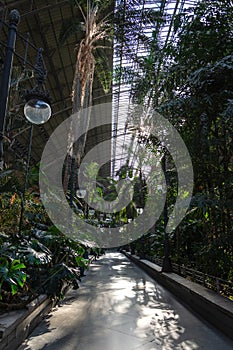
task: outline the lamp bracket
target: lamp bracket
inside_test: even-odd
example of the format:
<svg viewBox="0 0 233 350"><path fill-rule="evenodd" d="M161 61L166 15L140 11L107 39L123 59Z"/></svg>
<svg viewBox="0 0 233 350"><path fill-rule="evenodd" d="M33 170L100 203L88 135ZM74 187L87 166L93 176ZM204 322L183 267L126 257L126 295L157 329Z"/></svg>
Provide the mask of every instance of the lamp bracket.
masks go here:
<svg viewBox="0 0 233 350"><path fill-rule="evenodd" d="M34 98L43 100L44 101L50 104L51 104L48 91L45 88L45 81L47 76L47 72L44 66L43 58L42 54L43 50L42 48L38 48L37 56L35 68L35 85L31 90L27 90L25 94L25 98L27 102L28 101Z"/></svg>
<svg viewBox="0 0 233 350"><path fill-rule="evenodd" d="M35 75L36 85L41 86L39 85L44 85L47 76L47 72L44 66L42 53L44 49L40 48L38 50L36 62L35 69Z"/></svg>
<svg viewBox="0 0 233 350"><path fill-rule="evenodd" d="M28 101L35 98L35 99L39 99L44 101L50 104L51 103L50 100L49 93L46 91L41 90L39 86L35 86L33 89L29 90L26 91L25 96L24 96L26 101Z"/></svg>

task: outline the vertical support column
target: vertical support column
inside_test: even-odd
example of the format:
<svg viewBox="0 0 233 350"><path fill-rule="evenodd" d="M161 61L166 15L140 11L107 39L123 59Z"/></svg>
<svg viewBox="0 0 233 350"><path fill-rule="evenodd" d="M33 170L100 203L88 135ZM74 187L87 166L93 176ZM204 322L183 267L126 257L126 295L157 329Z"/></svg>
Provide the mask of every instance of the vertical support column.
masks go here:
<svg viewBox="0 0 233 350"><path fill-rule="evenodd" d="M162 268L162 272L172 272L172 266L170 256L169 237L167 230L168 217L167 198L166 199L164 207L164 255ZM162 159L162 169L166 179L166 157L165 153Z"/></svg>
<svg viewBox="0 0 233 350"><path fill-rule="evenodd" d="M0 167L0 171L3 167L3 139L5 123L5 119L7 108L8 102L8 98L10 86L10 81L12 69L12 65L15 45L17 28L20 18L20 13L15 9L10 12L9 23L9 30L7 46L5 52L5 56L3 70L1 79L0 94Z"/></svg>

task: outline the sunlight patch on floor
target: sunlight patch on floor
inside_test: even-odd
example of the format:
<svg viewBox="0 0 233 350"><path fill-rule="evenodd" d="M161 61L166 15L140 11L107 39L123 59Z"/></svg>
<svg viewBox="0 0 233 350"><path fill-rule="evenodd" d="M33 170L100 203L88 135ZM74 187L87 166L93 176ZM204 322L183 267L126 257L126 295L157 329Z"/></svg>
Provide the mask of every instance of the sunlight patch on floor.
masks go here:
<svg viewBox="0 0 233 350"><path fill-rule="evenodd" d="M123 300L121 303L114 305L114 311L118 313L128 313L129 308L132 307L132 303L131 300Z"/></svg>

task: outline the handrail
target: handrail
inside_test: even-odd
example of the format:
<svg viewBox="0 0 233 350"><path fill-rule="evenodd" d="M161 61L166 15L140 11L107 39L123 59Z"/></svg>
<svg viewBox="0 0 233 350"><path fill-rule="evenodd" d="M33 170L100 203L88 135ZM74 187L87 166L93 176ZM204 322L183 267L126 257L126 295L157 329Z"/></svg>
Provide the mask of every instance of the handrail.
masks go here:
<svg viewBox="0 0 233 350"><path fill-rule="evenodd" d="M172 266L173 272L192 281L201 285L218 293L219 294L229 298L233 296L233 283L216 276L210 275L207 274L191 268L189 268L183 265L180 265L176 263L172 263ZM163 260L162 258L154 256L145 255L145 259L146 259L160 266L162 266Z"/></svg>

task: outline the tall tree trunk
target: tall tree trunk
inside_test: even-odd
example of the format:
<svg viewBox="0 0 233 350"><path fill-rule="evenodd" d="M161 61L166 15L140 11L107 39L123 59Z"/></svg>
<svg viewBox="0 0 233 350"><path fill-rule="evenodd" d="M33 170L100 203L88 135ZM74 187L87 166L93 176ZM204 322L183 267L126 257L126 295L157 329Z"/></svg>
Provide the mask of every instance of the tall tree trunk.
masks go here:
<svg viewBox="0 0 233 350"><path fill-rule="evenodd" d="M87 11L85 15L81 6L79 8L83 16L85 23L85 34L78 47L76 63L72 89L73 105L72 114L73 112L73 118L70 127L68 138L67 152L70 158L75 159L75 165L74 169L77 169L80 165L84 153L91 113L93 82L95 67L95 61L94 52L96 48L101 47L97 45L99 41L104 39L110 30L105 28L107 22L103 19L98 22L98 7L89 0L87 0ZM69 163L67 160L65 166L63 186L65 191L67 190L69 179ZM75 127L78 131L80 127L83 131L83 135L77 140L75 140Z"/></svg>

